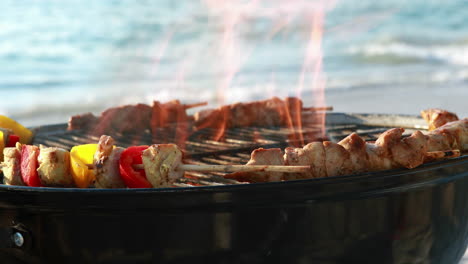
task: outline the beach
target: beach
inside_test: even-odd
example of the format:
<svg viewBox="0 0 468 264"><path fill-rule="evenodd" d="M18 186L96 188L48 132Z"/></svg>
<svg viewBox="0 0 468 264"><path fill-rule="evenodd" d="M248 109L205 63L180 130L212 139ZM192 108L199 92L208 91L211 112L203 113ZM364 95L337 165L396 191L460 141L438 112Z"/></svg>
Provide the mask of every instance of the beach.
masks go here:
<svg viewBox="0 0 468 264"><path fill-rule="evenodd" d="M461 87L435 87L431 88L421 87L391 87L376 89L366 89L342 92L335 91L327 93L326 99L328 104L334 107L334 111L339 112L368 113L385 113L415 115L419 115L420 111L429 108L439 108L448 110L454 112L461 118L468 117L468 86Z"/></svg>

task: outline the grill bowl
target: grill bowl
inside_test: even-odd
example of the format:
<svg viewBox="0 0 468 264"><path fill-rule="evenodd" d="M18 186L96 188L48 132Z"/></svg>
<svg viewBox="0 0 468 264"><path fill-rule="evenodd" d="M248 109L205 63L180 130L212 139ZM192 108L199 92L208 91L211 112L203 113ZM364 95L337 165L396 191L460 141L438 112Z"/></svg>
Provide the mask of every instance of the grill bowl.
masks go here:
<svg viewBox="0 0 468 264"><path fill-rule="evenodd" d="M412 170L402 169L348 176L272 183L156 189L89 189L37 188L0 185L0 221L5 249L0 250L0 256L9 263L48 263L55 262L80 263L321 263L458 263L466 248L468 236L468 156L424 165ZM16 232L22 235L24 242L21 246L6 242Z"/></svg>

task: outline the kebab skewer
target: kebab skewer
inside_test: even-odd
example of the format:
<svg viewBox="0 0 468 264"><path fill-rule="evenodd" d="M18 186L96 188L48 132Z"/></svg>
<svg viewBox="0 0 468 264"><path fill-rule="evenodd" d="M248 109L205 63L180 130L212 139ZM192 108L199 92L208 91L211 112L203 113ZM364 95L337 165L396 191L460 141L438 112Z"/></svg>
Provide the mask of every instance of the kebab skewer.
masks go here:
<svg viewBox="0 0 468 264"><path fill-rule="evenodd" d="M301 99L294 97L289 97L282 99L274 97L268 99L241 103L236 103L215 108L207 109L196 112L193 116L186 114L187 109L208 105L204 102L191 104L183 104L177 100L162 103L155 100L152 106L143 104L130 105L126 105L110 108L102 112L100 116L95 116L91 113L87 113L70 117L67 130L83 129L100 134L106 134L114 131L136 133L148 129L154 132L158 128L164 127L170 123L179 122L182 118L185 122L193 120L196 129L208 127L217 128L220 119L226 119L226 127L244 127L254 124L257 126L276 126L285 125L291 118L295 112L307 111L311 112L320 111L330 111L334 109L330 106L318 107L304 107Z"/></svg>
<svg viewBox="0 0 468 264"><path fill-rule="evenodd" d="M141 187L138 181L143 182L143 187L157 187L166 186L182 175L184 170L196 170L211 171L217 168L222 171L234 171L238 170L249 171L248 177L258 176L265 181L274 181L298 178L307 178L332 176L402 167L413 168L423 163L438 158L446 158L460 156L459 151L445 151L458 148L464 151L468 149L467 142L468 132L466 119L447 124L430 133L425 137L419 130L409 137L401 139L403 129L399 128L388 130L379 137L375 143L366 142L356 134L351 134L339 143L325 142L313 142L302 148L286 148L284 157L280 149L258 149L253 152L251 161L246 165L235 166L231 165L217 167L212 165L202 166L185 164L181 162L181 153L176 146L172 144L132 147L125 150L114 149L113 140L109 137L103 136L98 145L93 161L94 165L93 170L96 177L97 186L107 188L122 186L122 179L128 187ZM68 178L62 179L66 175L70 175L66 171L67 167L60 163L67 164L67 152L56 148L43 148L47 154L42 155L39 163L38 175L45 178L46 185L63 185L72 184ZM34 175L36 159L39 155L36 146L23 145L17 150L8 149L8 159L5 165L5 170L8 175L4 178L12 184L14 183L15 170L18 166L17 156L21 152L21 175L26 171L27 177L23 177L26 184L32 186L39 186L37 178L29 175ZM140 159L146 174L142 174L141 167L127 166L127 171L122 169L122 158L117 154L126 152L139 154L130 156ZM297 171L310 168L306 173L290 174L286 176L280 172L285 169L290 172ZM47 175L59 171L57 181ZM87 171L89 164L83 163L81 167ZM290 165L305 165L305 167L295 167ZM262 173L268 170L275 172L267 173ZM86 180L84 185L78 187L87 187ZM236 174L227 176L236 178ZM117 161L120 165L117 172ZM256 170L263 172L251 173ZM119 171L122 177L117 177ZM113 182L121 180L119 184Z"/></svg>
<svg viewBox="0 0 468 264"><path fill-rule="evenodd" d="M48 186L75 187L75 186L84 188L90 186L94 181L97 188L121 188L125 187L138 188L165 187L170 186L188 170L205 171L222 171L226 172L239 171L268 171L299 172L308 170L310 166L271 166L267 165L257 166L233 165L198 165L184 164L181 150L174 144L164 144L148 146L135 146L125 149L114 147L112 138L108 136L102 136L98 144L91 144L79 146L72 148L71 153L61 148L17 144L16 148L5 148L8 157L2 165L4 174L5 184L9 185ZM90 151L96 150L92 156L92 164L82 157L90 155L77 156L76 148L84 148Z"/></svg>
<svg viewBox="0 0 468 264"><path fill-rule="evenodd" d="M430 148L438 149L442 141L433 139L443 133L448 139L450 135L468 133L459 129L467 126L468 120L462 120L444 126L426 136L418 131L408 138L401 139L402 129L391 129L382 134L375 143L364 142L357 134L351 134L339 143L325 142L313 142L302 148L286 148L284 156L280 149L257 149L252 152L252 160L246 165L235 165L219 166L213 165L201 166L182 163L182 153L175 144L164 144L148 146L137 146L124 149L114 146L112 137L102 136L98 144L92 147L93 144L79 146L94 151L93 165L83 162L78 166L72 157L71 172L69 166L70 154L65 150L53 147L49 148L17 144L16 148L5 148L4 172L6 184L25 184L29 186L44 186L87 187L95 180L95 186L99 188L122 188L126 186L133 188L167 187L183 176L185 170L220 171L241 170L228 176L242 181L242 174L247 181L278 181L299 178L310 178L343 175L367 171L381 170L399 167L414 168L426 160L455 157L460 155L459 151L444 151L436 150L428 152L424 149ZM461 146L462 150L468 150L467 139L461 141L456 140L450 145ZM297 173L285 175L284 171ZM432 142L425 146L425 141ZM449 143L443 143L442 148ZM77 168L82 168L81 174ZM73 157L74 147L71 152ZM393 154L393 158L387 154ZM397 158L398 152L401 158Z"/></svg>
<svg viewBox="0 0 468 264"><path fill-rule="evenodd" d="M264 173L236 173L225 175L226 178L235 179L239 181L258 182L338 176L397 168L414 168L424 163L438 159L458 157L461 151L468 151L468 119L453 121L441 126L425 135L419 131L414 132L411 136L402 138L403 128L390 129L380 135L375 142L367 142L354 132L336 144L328 141L322 142L312 142L301 148L285 148L284 154L280 149L258 150L252 151L251 160L246 164L269 164L273 163L283 165L310 165L311 169L307 173L289 174L278 174L274 177Z"/></svg>

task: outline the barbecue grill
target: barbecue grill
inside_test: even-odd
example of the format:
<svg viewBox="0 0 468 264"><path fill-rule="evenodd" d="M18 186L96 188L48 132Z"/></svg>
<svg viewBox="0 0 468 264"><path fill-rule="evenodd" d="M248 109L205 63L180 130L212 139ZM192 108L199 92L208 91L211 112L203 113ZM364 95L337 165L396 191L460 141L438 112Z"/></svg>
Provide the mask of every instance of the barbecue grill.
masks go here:
<svg viewBox="0 0 468 264"><path fill-rule="evenodd" d="M17 186L0 186L0 256L10 263L47 263L54 262L77 263L273 263L457 263L465 251L468 240L468 155L457 158L423 165L415 169L399 169L356 175L282 182L246 184L224 178L218 173L190 173L172 188L152 189L106 189L40 188ZM250 152L256 148L285 147L299 143L288 140L289 129L273 127L266 128L247 127L228 129L222 142L209 140L209 129L197 131L186 140L186 162L196 164L243 164L249 160ZM425 130L425 122L418 117L399 115L326 113L327 140L338 141L354 131L367 140L373 140L390 127L405 127L407 136L415 130ZM37 127L34 143L70 149L74 145L97 142L99 138L84 131L67 131L65 124ZM125 147L132 145L150 144L152 139L149 131L138 135L113 134L118 145ZM315 125L306 126L300 131L303 135L320 137L320 128ZM304 120L313 113L303 113Z"/></svg>

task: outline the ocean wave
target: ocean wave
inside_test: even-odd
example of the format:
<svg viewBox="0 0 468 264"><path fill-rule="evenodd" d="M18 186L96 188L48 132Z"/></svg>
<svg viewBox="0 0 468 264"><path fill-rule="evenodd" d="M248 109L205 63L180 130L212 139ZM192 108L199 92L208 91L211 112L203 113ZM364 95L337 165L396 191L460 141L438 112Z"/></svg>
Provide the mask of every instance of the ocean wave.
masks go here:
<svg viewBox="0 0 468 264"><path fill-rule="evenodd" d="M468 65L468 43L459 43L444 45L418 45L399 42L394 42L390 43L373 43L361 46L356 46L348 48L348 53L352 55L357 56L364 61L369 60L376 60L381 59L381 62L387 62L391 64L393 62L439 62L456 65L460 65L464 66Z"/></svg>
<svg viewBox="0 0 468 264"><path fill-rule="evenodd" d="M349 76L337 76L335 75L327 79L326 88L329 91L351 90L372 88L373 89L379 89L384 87L401 86L428 87L437 86L442 87L446 85L455 85L466 86L468 82L468 69L429 69L425 67L419 70L415 70L401 69L397 70L388 69L385 71L368 72L365 78L363 78L363 74L352 74Z"/></svg>

